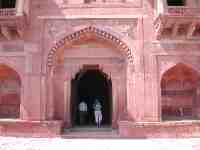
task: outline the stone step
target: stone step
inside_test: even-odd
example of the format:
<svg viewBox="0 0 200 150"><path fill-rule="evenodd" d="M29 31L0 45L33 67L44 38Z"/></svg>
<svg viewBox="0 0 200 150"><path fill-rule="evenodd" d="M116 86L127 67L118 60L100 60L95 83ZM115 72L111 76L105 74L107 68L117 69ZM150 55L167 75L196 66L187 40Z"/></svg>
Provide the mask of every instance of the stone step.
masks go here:
<svg viewBox="0 0 200 150"><path fill-rule="evenodd" d="M117 130L110 128L91 128L87 127L85 128L79 128L65 129L62 135L62 138L93 138L97 139L101 138L99 139L115 138L120 138L119 133L118 135L118 130Z"/></svg>

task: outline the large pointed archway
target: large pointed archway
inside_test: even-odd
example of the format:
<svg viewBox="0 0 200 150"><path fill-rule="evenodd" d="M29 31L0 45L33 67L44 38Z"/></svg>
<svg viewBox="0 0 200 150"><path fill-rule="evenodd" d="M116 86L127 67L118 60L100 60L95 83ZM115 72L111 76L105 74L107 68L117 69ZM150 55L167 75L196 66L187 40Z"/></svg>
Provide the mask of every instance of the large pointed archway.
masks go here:
<svg viewBox="0 0 200 150"><path fill-rule="evenodd" d="M99 29L95 27L90 26L67 36L58 42L56 44L50 51L48 54L46 70L48 74L47 79L47 85L48 87L47 92L48 94L47 98L48 100L46 108L46 114L48 119L62 119L64 122L64 127L69 128L76 124L77 117L71 115L75 108L73 103L78 103L76 100L72 101L71 97L75 97L82 94L73 92L77 91L78 79L85 76L82 72L84 70L85 72L85 67L90 69L97 65L96 73L85 73L97 78L101 78L108 82L108 85L103 88L109 87L108 94L103 95L113 94L107 99L111 100L109 104L105 104L107 108L106 109L109 115L105 115L107 119L103 123L106 125L110 125L114 128L118 128L118 124L119 120L123 115L127 113L126 102L127 91L126 87L127 79L126 81L127 72L132 74L133 68L133 54L131 49L118 37L113 35L106 31ZM103 76L108 76L109 79L106 80ZM71 82L77 82L75 84ZM77 108L77 104L75 105Z"/></svg>
<svg viewBox="0 0 200 150"><path fill-rule="evenodd" d="M71 99L71 117L73 121L72 122L73 126L93 126L95 125L93 104L94 106L95 99L99 100L102 106L102 113L103 117L102 124L104 126L109 126L111 125L112 117L112 84L110 79L108 79L108 76L104 73L98 69L84 69L77 73L77 74L74 80L72 80L72 94L73 92ZM87 104L88 108L88 114L84 124L80 124L80 117L78 107L78 105L83 101Z"/></svg>

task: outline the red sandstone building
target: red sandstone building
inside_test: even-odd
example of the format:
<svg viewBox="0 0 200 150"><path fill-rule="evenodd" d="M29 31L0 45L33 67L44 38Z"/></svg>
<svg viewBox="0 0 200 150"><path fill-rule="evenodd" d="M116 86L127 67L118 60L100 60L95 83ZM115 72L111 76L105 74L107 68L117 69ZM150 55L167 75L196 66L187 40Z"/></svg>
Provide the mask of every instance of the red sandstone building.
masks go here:
<svg viewBox="0 0 200 150"><path fill-rule="evenodd" d="M71 132L63 132L67 129L81 128L80 132L86 132L83 127L78 124L78 105L83 99L87 102L89 109L89 118L85 128L92 128L96 135L102 131L95 128L92 106L93 100L97 97L101 100L103 111L103 128L114 129L119 137L193 137L200 136L200 124L199 120L200 114L200 1L196 0L31 0L0 0L0 7L0 131L0 135L55 136L71 134Z"/></svg>

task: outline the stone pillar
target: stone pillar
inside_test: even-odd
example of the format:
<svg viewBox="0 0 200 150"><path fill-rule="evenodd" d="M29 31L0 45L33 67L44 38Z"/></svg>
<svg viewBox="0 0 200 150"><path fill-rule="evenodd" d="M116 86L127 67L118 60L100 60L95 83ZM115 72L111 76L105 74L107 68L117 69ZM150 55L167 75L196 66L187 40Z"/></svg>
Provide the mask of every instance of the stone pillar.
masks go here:
<svg viewBox="0 0 200 150"><path fill-rule="evenodd" d="M119 109L119 120L128 120L129 116L128 117L127 106L127 101L126 90L127 92L126 87L126 78L124 77L120 78L118 81L120 86L119 87L119 103L118 101Z"/></svg>
<svg viewBox="0 0 200 150"><path fill-rule="evenodd" d="M46 78L45 74L42 74L41 77L41 107L40 105L41 111L41 120L45 120L46 118L46 114L45 116L46 112L47 107L46 109L47 103L47 88L46 84L47 86L46 82Z"/></svg>
<svg viewBox="0 0 200 150"><path fill-rule="evenodd" d="M127 106L126 105L127 109L127 113L129 120L130 121L134 120L138 117L137 116L136 114L138 113L136 109L137 108L136 104L137 106L136 101L136 97L135 90L136 92L135 83L135 70L134 65L128 64L127 67L127 86L126 84L127 92L127 102L126 100Z"/></svg>
<svg viewBox="0 0 200 150"><path fill-rule="evenodd" d="M157 3L157 14L161 14L164 13L166 8L168 7L167 0L158 0Z"/></svg>
<svg viewBox="0 0 200 150"><path fill-rule="evenodd" d="M70 100L71 92L71 78L67 78L64 82L64 122L66 127L70 127L72 126L71 117L71 104Z"/></svg>
<svg viewBox="0 0 200 150"><path fill-rule="evenodd" d="M48 101L47 99L47 104L46 104L47 106L46 111L47 109L46 113L47 117L48 120L52 120L54 117L54 97L53 90L54 92L53 87L53 70L52 68L50 74L48 74L47 81L47 86L48 92L47 90L48 97L47 95Z"/></svg>
<svg viewBox="0 0 200 150"><path fill-rule="evenodd" d="M29 79L27 75L24 75L23 80L21 83L23 84L21 84L20 97L20 119L25 120L29 120L29 115L28 111L26 107L26 103L28 99L29 100L30 99L29 94L29 90L27 89L30 89L29 84Z"/></svg>
<svg viewBox="0 0 200 150"><path fill-rule="evenodd" d="M17 16L22 16L24 12L24 2L26 1L22 0L17 0L17 5L16 6L17 12Z"/></svg>
<svg viewBox="0 0 200 150"><path fill-rule="evenodd" d="M118 118L119 114L118 109L119 105L118 107L119 95L119 81L117 80L120 80L116 77L113 77L112 80L112 90L113 100L112 105L113 109L112 112L113 110L112 115L112 126L113 128L117 128L118 126Z"/></svg>
<svg viewBox="0 0 200 150"><path fill-rule="evenodd" d="M192 106L196 108L193 108L193 115L198 118L200 118L200 101L199 103L200 97L200 87L198 86L196 90L195 101L195 107L194 105Z"/></svg>
<svg viewBox="0 0 200 150"><path fill-rule="evenodd" d="M185 6L189 7L194 8L198 6L198 2L195 0L186 0L185 5Z"/></svg>

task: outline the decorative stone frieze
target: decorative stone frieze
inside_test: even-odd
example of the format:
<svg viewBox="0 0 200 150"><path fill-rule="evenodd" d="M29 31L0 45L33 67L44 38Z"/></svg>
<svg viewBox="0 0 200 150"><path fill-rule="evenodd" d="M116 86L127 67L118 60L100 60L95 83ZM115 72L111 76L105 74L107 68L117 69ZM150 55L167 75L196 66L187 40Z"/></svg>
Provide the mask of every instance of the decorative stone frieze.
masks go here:
<svg viewBox="0 0 200 150"><path fill-rule="evenodd" d="M71 8L69 9L78 8L138 8L142 7L143 0L94 0L89 0L86 2L83 0L59 0L54 2L60 9ZM37 1L33 1L32 3L33 7L38 8L44 9L52 6L50 2L46 1L41 1L43 2Z"/></svg>
<svg viewBox="0 0 200 150"><path fill-rule="evenodd" d="M70 34L85 27L92 26L104 28L107 31L112 30L117 32L115 33L121 33L123 37L124 36L127 36L133 39L133 40L136 39L137 27L137 19L74 19L67 19L69 20L62 19L56 20L48 20L45 26L46 32L45 34L47 34L49 39L52 40L56 40L56 39L66 35L66 34Z"/></svg>

